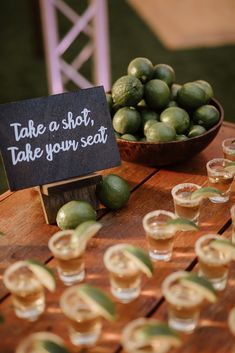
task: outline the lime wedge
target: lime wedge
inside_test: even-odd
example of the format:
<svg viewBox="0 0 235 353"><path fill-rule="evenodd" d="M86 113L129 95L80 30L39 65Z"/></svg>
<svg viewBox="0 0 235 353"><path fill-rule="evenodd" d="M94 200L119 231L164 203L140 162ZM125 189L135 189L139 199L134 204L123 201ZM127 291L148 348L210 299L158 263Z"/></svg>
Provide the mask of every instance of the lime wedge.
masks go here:
<svg viewBox="0 0 235 353"><path fill-rule="evenodd" d="M221 193L217 188L211 187L205 187L198 189L194 191L191 195L191 200L202 199L210 198L211 197L221 195Z"/></svg>
<svg viewBox="0 0 235 353"><path fill-rule="evenodd" d="M74 231L71 237L71 243L73 247L77 247L79 250L84 251L86 247L87 242L99 231L102 226L101 223L91 220L90 220L80 224Z"/></svg>
<svg viewBox="0 0 235 353"><path fill-rule="evenodd" d="M186 286L190 288L192 288L196 290L204 296L208 301L212 302L216 302L217 298L217 295L215 290L211 283L205 278L192 273L192 274L187 275L184 277L180 279L180 282Z"/></svg>
<svg viewBox="0 0 235 353"><path fill-rule="evenodd" d="M164 341L166 341L172 346L176 347L180 346L181 342L181 339L178 333L167 325L167 324L161 322L157 323L153 323L147 324L138 330L137 335L136 333L136 338L138 338L142 341L146 341L147 343L150 339L151 343L155 339L164 339Z"/></svg>
<svg viewBox="0 0 235 353"><path fill-rule="evenodd" d="M228 256L231 256L232 260L235 260L235 244L233 244L230 240L224 239L216 239L212 241L211 240L210 245L212 248L220 250L227 255L228 253Z"/></svg>
<svg viewBox="0 0 235 353"><path fill-rule="evenodd" d="M199 230L199 227L193 222L187 219L178 217L180 218L170 219L170 220L166 222L166 227L173 230L178 231L192 231Z"/></svg>
<svg viewBox="0 0 235 353"><path fill-rule="evenodd" d="M26 260L27 265L29 269L33 272L38 279L48 290L52 292L55 291L56 285L55 278L53 272L45 265L35 260Z"/></svg>
<svg viewBox="0 0 235 353"><path fill-rule="evenodd" d="M233 174L235 174L235 162L226 162L226 164L224 168L224 169Z"/></svg>
<svg viewBox="0 0 235 353"><path fill-rule="evenodd" d="M70 353L65 347L59 344L49 340L42 340L41 342L40 340L40 345L43 349L45 352L52 353Z"/></svg>
<svg viewBox="0 0 235 353"><path fill-rule="evenodd" d="M114 303L104 292L97 288L87 284L83 284L78 287L78 291L81 298L96 312L108 320L115 320L116 316L116 308Z"/></svg>
<svg viewBox="0 0 235 353"><path fill-rule="evenodd" d="M153 266L151 261L147 253L141 249L137 247L130 245L127 246L123 248L123 253L134 262L141 271L146 274L149 278L152 277L153 273Z"/></svg>

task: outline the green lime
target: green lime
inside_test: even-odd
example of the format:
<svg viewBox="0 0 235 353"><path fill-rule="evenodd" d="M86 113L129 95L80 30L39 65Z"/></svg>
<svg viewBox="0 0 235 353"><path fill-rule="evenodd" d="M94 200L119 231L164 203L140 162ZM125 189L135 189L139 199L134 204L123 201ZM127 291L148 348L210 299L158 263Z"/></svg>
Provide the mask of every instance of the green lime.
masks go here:
<svg viewBox="0 0 235 353"><path fill-rule="evenodd" d="M203 277L200 277L192 272L181 279L180 282L184 285L195 290L196 290L204 296L207 300L211 302L215 302L217 301L217 297L216 292L213 286L207 279Z"/></svg>
<svg viewBox="0 0 235 353"><path fill-rule="evenodd" d="M113 102L112 95L110 93L106 93L106 100L109 108L110 114L112 111L113 106Z"/></svg>
<svg viewBox="0 0 235 353"><path fill-rule="evenodd" d="M173 329L166 324L162 322L149 322L144 325L139 329L137 330L136 334L136 338L140 340L141 341L146 342L146 344L155 339L156 339L156 342L160 340L166 341L173 346L178 347L181 343L181 339L179 334Z"/></svg>
<svg viewBox="0 0 235 353"><path fill-rule="evenodd" d="M143 95L143 86L140 80L134 76L126 75L127 76L123 76L117 80L114 84L112 88L112 94L113 102L121 106L134 106L142 99Z"/></svg>
<svg viewBox="0 0 235 353"><path fill-rule="evenodd" d="M78 286L78 292L82 299L96 312L108 320L115 320L116 316L116 308L114 302L101 290L93 286L87 284L83 284Z"/></svg>
<svg viewBox="0 0 235 353"><path fill-rule="evenodd" d="M202 105L206 103L206 96L205 91L201 88L202 87L194 82L188 82L183 85L178 91L177 96L177 100L180 105L186 108L196 109L197 108Z"/></svg>
<svg viewBox="0 0 235 353"><path fill-rule="evenodd" d="M203 187L198 189L193 192L192 191L191 198L192 200L197 199L203 199L212 197L216 196L221 195L221 193L217 188L211 187Z"/></svg>
<svg viewBox="0 0 235 353"><path fill-rule="evenodd" d="M174 69L170 66L166 64L157 64L159 65L154 66L153 73L153 78L155 79L159 79L165 82L166 82L167 85L170 86L175 82L175 73Z"/></svg>
<svg viewBox="0 0 235 353"><path fill-rule="evenodd" d="M150 120L146 121L143 127L143 132L146 137L147 131L150 127L158 122L159 121L153 120Z"/></svg>
<svg viewBox="0 0 235 353"><path fill-rule="evenodd" d="M190 118L188 114L184 109L177 107L171 107L166 109L161 113L160 117L160 121L174 128L176 132L176 133L181 134L187 131L189 127L190 123Z"/></svg>
<svg viewBox="0 0 235 353"><path fill-rule="evenodd" d="M151 125L146 131L146 138L148 142L164 142L171 141L175 140L176 134L175 129L168 125L164 123L160 122L154 122L156 123Z"/></svg>
<svg viewBox="0 0 235 353"><path fill-rule="evenodd" d="M116 139L120 139L121 137L121 135L115 131L114 132Z"/></svg>
<svg viewBox="0 0 235 353"><path fill-rule="evenodd" d="M56 221L59 228L64 229L73 229L83 222L90 220L96 220L96 212L92 206L87 202L85 201L75 200L67 203L62 206L59 210L57 214Z"/></svg>
<svg viewBox="0 0 235 353"><path fill-rule="evenodd" d="M143 137L139 139L139 142L146 142L146 137Z"/></svg>
<svg viewBox="0 0 235 353"><path fill-rule="evenodd" d="M127 245L127 246L123 248L123 253L128 257L136 264L139 269L149 277L152 277L153 273L153 266L148 254L142 250L142 249L135 246L129 245Z"/></svg>
<svg viewBox="0 0 235 353"><path fill-rule="evenodd" d="M188 135L189 138L195 137L201 135L206 132L206 130L203 126L199 125L192 125L190 128Z"/></svg>
<svg viewBox="0 0 235 353"><path fill-rule="evenodd" d="M220 118L220 114L217 108L212 105L203 105L195 110L193 115L193 119L195 123L202 126L206 129L210 129L213 126L218 122Z"/></svg>
<svg viewBox="0 0 235 353"><path fill-rule="evenodd" d="M141 125L141 116L140 114L135 108L131 107L123 107L116 112L113 118L113 127L115 131L121 134L125 134L128 133L132 134L136 133L139 129Z"/></svg>
<svg viewBox="0 0 235 353"><path fill-rule="evenodd" d="M233 174L235 174L235 162L226 162L224 169L230 173Z"/></svg>
<svg viewBox="0 0 235 353"><path fill-rule="evenodd" d="M178 92L182 86L183 85L177 84L172 84L171 89L171 95L170 99L174 101L178 98L177 97Z"/></svg>
<svg viewBox="0 0 235 353"><path fill-rule="evenodd" d="M168 86L164 81L158 79L154 79L147 82L144 87L144 94L145 100L148 106L152 109L161 109L165 107L169 103L170 97L170 90Z"/></svg>
<svg viewBox="0 0 235 353"><path fill-rule="evenodd" d="M126 181L122 178L114 174L110 174L102 177L102 183L98 184L96 189L98 198L103 205L112 210L116 210L126 205L129 199L130 195L130 188Z"/></svg>
<svg viewBox="0 0 235 353"><path fill-rule="evenodd" d="M233 259L231 260L235 260L235 244L231 241L227 239L222 239L222 238L220 239L216 239L210 242L210 247L211 247L220 251L226 255L230 256Z"/></svg>
<svg viewBox="0 0 235 353"><path fill-rule="evenodd" d="M54 275L52 271L52 270L42 263L36 260L33 260L29 259L31 260L26 260L27 266L35 275L44 287L46 287L49 291L54 292L56 287L56 284Z"/></svg>
<svg viewBox="0 0 235 353"><path fill-rule="evenodd" d="M91 220L82 223L76 227L71 237L71 243L72 247L77 249L80 250L80 254L84 251L89 240L101 229L102 225L102 224L93 220Z"/></svg>
<svg viewBox="0 0 235 353"><path fill-rule="evenodd" d="M137 137L131 134L125 134L121 135L121 137L122 140L131 141L138 141Z"/></svg>
<svg viewBox="0 0 235 353"><path fill-rule="evenodd" d="M182 134L180 135L176 135L176 141L184 141L188 139L188 137L186 135Z"/></svg>
<svg viewBox="0 0 235 353"><path fill-rule="evenodd" d="M41 342L40 340L40 345L43 349L43 352L54 353L70 353L65 346L59 344L55 342L48 340L43 340Z"/></svg>
<svg viewBox="0 0 235 353"><path fill-rule="evenodd" d="M171 219L166 222L166 227L173 230L174 231L194 231L199 229L199 227L193 222L187 219L178 217L179 218Z"/></svg>
<svg viewBox="0 0 235 353"><path fill-rule="evenodd" d="M214 95L212 86L206 81L204 80L198 80L194 82L197 84L199 84L204 91L206 95L206 101L208 101L212 98L213 98Z"/></svg>
<svg viewBox="0 0 235 353"><path fill-rule="evenodd" d="M153 66L152 62L148 59L143 57L139 57L134 59L129 63L128 68L128 74L137 78L142 82L144 83L152 78L153 72Z"/></svg>
<svg viewBox="0 0 235 353"><path fill-rule="evenodd" d="M174 107L178 107L179 106L177 102L175 101L171 101L167 104L166 108Z"/></svg>
<svg viewBox="0 0 235 353"><path fill-rule="evenodd" d="M146 122L146 121L151 120L159 121L159 114L156 112L152 110L145 108L138 108L139 111L141 115L142 123L142 125L143 127Z"/></svg>

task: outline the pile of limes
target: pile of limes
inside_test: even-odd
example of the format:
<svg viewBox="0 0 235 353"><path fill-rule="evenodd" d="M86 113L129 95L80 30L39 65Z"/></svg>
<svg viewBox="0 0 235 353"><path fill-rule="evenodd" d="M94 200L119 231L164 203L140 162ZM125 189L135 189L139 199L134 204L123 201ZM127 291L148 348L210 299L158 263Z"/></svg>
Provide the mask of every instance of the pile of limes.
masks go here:
<svg viewBox="0 0 235 353"><path fill-rule="evenodd" d="M127 70L127 75L120 77L113 85L111 93L106 94L112 117L114 130L117 138L132 141L165 142L166 141L183 140L200 135L204 133L218 122L220 118L220 114L217 108L213 105L209 103L213 97L213 90L210 84L203 80L188 82L182 85L175 83L175 74L174 70L171 66L164 64L158 64L154 66L150 60L141 56L132 60L129 64Z"/></svg>

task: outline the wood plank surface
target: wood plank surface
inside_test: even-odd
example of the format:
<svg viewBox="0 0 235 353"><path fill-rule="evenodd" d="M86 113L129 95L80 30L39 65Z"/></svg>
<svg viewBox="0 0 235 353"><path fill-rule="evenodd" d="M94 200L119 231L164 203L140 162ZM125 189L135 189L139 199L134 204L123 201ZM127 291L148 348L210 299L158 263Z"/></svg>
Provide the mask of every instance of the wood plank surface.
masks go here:
<svg viewBox="0 0 235 353"><path fill-rule="evenodd" d="M99 286L109 292L109 285L107 273L102 261L104 252L109 246L115 243L126 242L147 248L145 237L142 225L142 218L148 212L155 209L162 209L173 210L173 203L170 192L171 188L176 184L181 182L192 181L201 185L205 185L207 180L205 167L206 161L214 157L222 156L221 141L226 137L231 135L230 127L223 126L215 141L202 153L191 160L169 168L162 169L158 172L148 169L146 174L142 174L141 179L145 180L132 194L128 206L119 211L106 213L101 219L103 226L98 235L89 243L86 255L86 282ZM227 227L230 218L229 209L235 199L234 194L227 204L213 204L207 201L202 204L200 223L201 230L197 232L181 232L176 235L172 260L168 263L158 262L154 264L155 271L154 276L150 281L143 277L141 296L137 300L127 305L117 303L118 315L118 321L112 324L104 322L104 328L102 336L96 346L88 351L98 353L115 352L120 349L120 334L124 325L131 320L137 317L150 315L154 312L160 312L162 299L161 284L166 275L179 269L192 269L195 259L194 244L200 235L210 232L218 232ZM72 352L79 352L78 348L73 347L69 342L66 330L66 321L59 308L59 297L65 287L58 280L58 288L54 294L47 293L47 307L45 312L37 322L30 323L17 319L13 313L10 296L4 300L0 309L6 317L6 324L2 326L0 334L1 345L4 349L4 353L12 353L19 339L32 332L43 330L52 331L59 334L66 341ZM130 171L127 163L122 168L128 168L122 175L134 185L137 185L136 181L137 175L143 173L144 167L132 165ZM50 268L55 269L55 259L49 262ZM7 334L11 326L11 335ZM49 231L45 230L47 238ZM23 224L20 235L24 230ZM224 352L222 349L216 352ZM12 199L13 195L6 200ZM47 242L43 241L44 247Z"/></svg>

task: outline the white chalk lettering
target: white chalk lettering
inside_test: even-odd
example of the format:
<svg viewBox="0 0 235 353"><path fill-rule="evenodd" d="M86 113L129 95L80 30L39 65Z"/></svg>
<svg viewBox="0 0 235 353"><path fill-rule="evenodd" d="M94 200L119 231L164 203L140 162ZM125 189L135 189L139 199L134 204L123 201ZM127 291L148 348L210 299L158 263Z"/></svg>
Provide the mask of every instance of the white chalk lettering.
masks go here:
<svg viewBox="0 0 235 353"><path fill-rule="evenodd" d="M76 151L78 148L79 144L77 141L73 140L64 140L66 141L62 141L59 143L51 144L46 144L45 149L46 147L46 157L48 161L53 161L54 155L55 154L59 153L61 151L65 152L66 151L71 150Z"/></svg>
<svg viewBox="0 0 235 353"><path fill-rule="evenodd" d="M18 141L21 139L26 138L31 138L39 136L37 135L42 135L46 131L46 127L42 124L38 124L37 126L34 125L34 121L33 120L29 120L28 122L28 126L24 127L22 127L22 124L18 123L13 123L9 125L14 128L14 130L15 140Z"/></svg>
<svg viewBox="0 0 235 353"><path fill-rule="evenodd" d="M80 115L76 117L73 117L73 113L72 112L68 112L68 114L67 118L62 120L62 125L64 130L70 129L68 130L70 130L82 125L87 126L92 123L91 119L89 115L90 112L91 111L86 108L84 108Z"/></svg>
<svg viewBox="0 0 235 353"><path fill-rule="evenodd" d="M86 137L82 137L81 140L81 147L86 148L84 147L91 146L94 144L98 144L101 143L105 144L107 140L107 131L106 133L107 128L103 126L101 126L97 133L94 135L90 135L85 138Z"/></svg>
<svg viewBox="0 0 235 353"><path fill-rule="evenodd" d="M49 131L54 132L54 131L58 131L58 130L60 126L60 124L55 121L51 121L49 125Z"/></svg>
<svg viewBox="0 0 235 353"><path fill-rule="evenodd" d="M14 165L15 165L20 162L28 162L35 161L33 160L40 158L43 154L43 150L37 146L34 150L28 142L25 146L25 150L19 150L19 148L14 146L7 148L11 153L12 163Z"/></svg>

